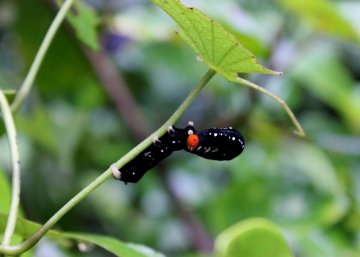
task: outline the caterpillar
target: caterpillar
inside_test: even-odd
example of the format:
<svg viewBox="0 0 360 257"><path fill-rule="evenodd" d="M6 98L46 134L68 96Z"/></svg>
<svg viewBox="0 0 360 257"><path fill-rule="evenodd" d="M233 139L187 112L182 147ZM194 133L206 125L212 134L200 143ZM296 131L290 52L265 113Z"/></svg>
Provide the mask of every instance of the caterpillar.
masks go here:
<svg viewBox="0 0 360 257"><path fill-rule="evenodd" d="M173 126L169 126L167 133L158 139L153 139L154 143L145 149L132 160L126 164L119 171L114 164L111 167L114 177L127 183L129 182L134 183L138 182L146 172L155 166L170 155L175 151L184 150L188 152L210 160L217 160L221 161L226 160L230 160L241 154L245 146L245 142L243 136L236 130L230 127L226 128L212 128L196 132L192 122L189 122L188 126L183 129L177 128Z"/></svg>
<svg viewBox="0 0 360 257"><path fill-rule="evenodd" d="M134 183L138 182L143 176L146 172L155 166L170 155L174 151L184 150L187 146L186 144L188 135L193 134L195 130L190 121L189 124L186 128L182 129L171 126L169 127L167 132L163 136L158 139L154 139L152 144L135 157L135 158L123 166L120 171L113 165L111 167L114 177L125 182L125 183L129 182Z"/></svg>

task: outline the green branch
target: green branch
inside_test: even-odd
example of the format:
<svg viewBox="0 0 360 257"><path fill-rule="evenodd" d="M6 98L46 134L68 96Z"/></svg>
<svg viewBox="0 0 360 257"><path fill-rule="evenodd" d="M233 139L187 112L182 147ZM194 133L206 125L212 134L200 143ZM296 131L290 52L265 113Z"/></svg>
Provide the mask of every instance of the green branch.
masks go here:
<svg viewBox="0 0 360 257"><path fill-rule="evenodd" d="M209 69L207 72L198 83L195 87L185 99L183 102L167 121L155 132L147 138L140 144L136 147L132 149L129 153L130 154L135 157L148 146L153 143L152 139L155 137L160 137L166 132L168 127L175 124L185 111L195 99L207 83L216 73L214 70ZM121 159L115 163L116 167L119 168L125 164L132 159L132 158L123 163Z"/></svg>
<svg viewBox="0 0 360 257"><path fill-rule="evenodd" d="M5 247L10 244L14 231L16 224L17 216L19 207L20 195L20 159L17 141L16 136L16 130L10 107L4 94L0 89L0 107L8 138L9 144L11 162L12 176L12 189L10 209L6 227L3 238L2 245Z"/></svg>
<svg viewBox="0 0 360 257"><path fill-rule="evenodd" d="M0 246L0 252L9 255L18 255L26 251L35 245L46 233L50 229L68 212L83 199L96 189L110 177L112 176L112 172L109 167L106 171L76 195L60 209L37 231L30 237L20 244L15 246ZM153 143L152 140L153 137L159 137L165 133L168 126L175 124L185 111L195 99L210 79L214 76L216 72L210 69L203 77L189 94L183 102L169 119L155 132L134 148L119 160L115 164L119 169L135 157L148 146Z"/></svg>
<svg viewBox="0 0 360 257"><path fill-rule="evenodd" d="M49 28L36 55L34 60L27 75L26 76L24 81L16 95L14 100L11 106L12 111L16 111L21 105L24 101L28 94L33 84L35 78L37 74L45 55L59 27L64 19L68 11L72 5L75 0L65 0L64 4L62 5L60 9Z"/></svg>

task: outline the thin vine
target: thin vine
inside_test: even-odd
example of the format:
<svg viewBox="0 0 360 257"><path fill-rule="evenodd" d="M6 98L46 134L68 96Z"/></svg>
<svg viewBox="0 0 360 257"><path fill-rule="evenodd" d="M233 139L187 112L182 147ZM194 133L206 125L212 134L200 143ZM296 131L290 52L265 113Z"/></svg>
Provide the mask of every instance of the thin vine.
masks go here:
<svg viewBox="0 0 360 257"><path fill-rule="evenodd" d="M259 86L254 83L247 80L240 78L242 77L237 77L237 79L239 83L254 89L272 98L283 107L287 113L294 125L295 125L296 129L294 132L297 135L303 137L305 136L305 132L297 119L294 114L289 107L286 102L274 94L264 88Z"/></svg>
<svg viewBox="0 0 360 257"><path fill-rule="evenodd" d="M63 21L67 13L71 7L75 0L66 0L64 2L49 28L42 42L28 73L27 74L19 90L16 95L14 100L11 105L11 109L13 112L19 109L29 93L33 84L35 78L43 61L44 58L55 35Z"/></svg>
<svg viewBox="0 0 360 257"><path fill-rule="evenodd" d="M9 144L11 162L12 178L12 189L11 200L8 218L2 243L2 246L6 246L10 244L15 229L17 216L19 207L20 197L20 186L21 182L20 165L20 157L19 153L16 133L16 129L10 107L4 94L0 89L0 107L8 138Z"/></svg>

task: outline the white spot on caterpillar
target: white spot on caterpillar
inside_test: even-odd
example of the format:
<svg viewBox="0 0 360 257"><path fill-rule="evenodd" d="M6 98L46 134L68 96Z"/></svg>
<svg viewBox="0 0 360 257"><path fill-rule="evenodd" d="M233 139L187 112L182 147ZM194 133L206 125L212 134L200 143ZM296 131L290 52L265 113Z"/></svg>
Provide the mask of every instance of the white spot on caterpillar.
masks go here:
<svg viewBox="0 0 360 257"><path fill-rule="evenodd" d="M193 130L190 129L188 132L188 135L190 135L194 134Z"/></svg>
<svg viewBox="0 0 360 257"><path fill-rule="evenodd" d="M217 137L218 134L216 133L214 133L214 137Z"/></svg>
<svg viewBox="0 0 360 257"><path fill-rule="evenodd" d="M236 138L234 137L232 137L232 139L234 142Z"/></svg>
<svg viewBox="0 0 360 257"><path fill-rule="evenodd" d="M197 151L201 149L202 147L203 146L199 146L196 150Z"/></svg>
<svg viewBox="0 0 360 257"><path fill-rule="evenodd" d="M205 146L205 153L209 153L207 152L211 151L211 147L206 148Z"/></svg>
<svg viewBox="0 0 360 257"><path fill-rule="evenodd" d="M219 149L217 148L214 149L210 152L214 152L214 153L219 151Z"/></svg>

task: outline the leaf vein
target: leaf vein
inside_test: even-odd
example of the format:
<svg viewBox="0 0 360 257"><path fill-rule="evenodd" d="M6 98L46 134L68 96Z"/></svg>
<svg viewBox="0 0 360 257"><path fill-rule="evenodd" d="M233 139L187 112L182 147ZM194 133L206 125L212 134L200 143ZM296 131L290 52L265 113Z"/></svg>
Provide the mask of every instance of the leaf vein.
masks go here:
<svg viewBox="0 0 360 257"><path fill-rule="evenodd" d="M236 42L235 44L227 49L224 53L220 59L218 64L217 65L221 67L221 64L226 58L238 45Z"/></svg>
<svg viewBox="0 0 360 257"><path fill-rule="evenodd" d="M215 56L215 34L214 30L215 26L214 22L211 20L210 24L211 28L211 46L212 50L211 48L212 60L215 64L216 63Z"/></svg>
<svg viewBox="0 0 360 257"><path fill-rule="evenodd" d="M190 22L193 27L193 28L198 35L199 35L198 38L201 44L202 49L203 48L201 52L203 55L203 57L207 56L203 53L208 53L210 52L206 49L205 44L203 40L203 36L202 38L200 31L197 28L195 24L193 22L189 17L187 17L189 22ZM193 42L196 42L194 39ZM199 49L199 46L198 47Z"/></svg>
<svg viewBox="0 0 360 257"><path fill-rule="evenodd" d="M226 63L221 66L222 69L226 69L227 71L228 67L234 66L232 65L247 61L250 61L254 58L250 57L245 57L243 58L234 60L234 61Z"/></svg>

